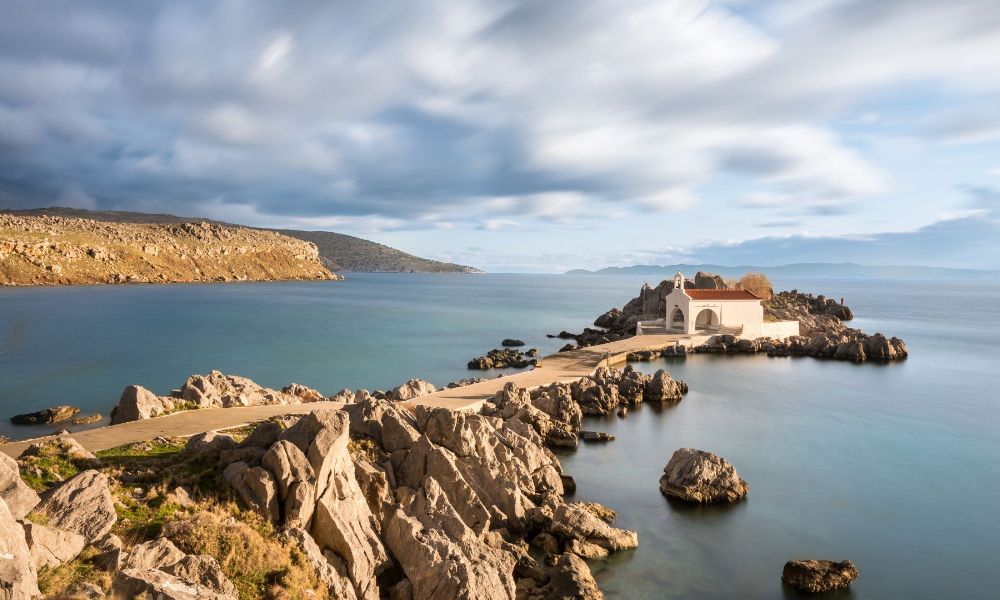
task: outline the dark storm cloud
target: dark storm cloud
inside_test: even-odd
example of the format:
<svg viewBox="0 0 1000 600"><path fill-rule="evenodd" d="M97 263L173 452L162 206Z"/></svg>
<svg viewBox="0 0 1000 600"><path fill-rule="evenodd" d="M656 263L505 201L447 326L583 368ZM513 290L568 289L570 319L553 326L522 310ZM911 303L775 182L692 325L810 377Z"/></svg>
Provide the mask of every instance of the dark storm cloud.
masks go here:
<svg viewBox="0 0 1000 600"><path fill-rule="evenodd" d="M753 1L739 10L697 0L616 2L609 0L493 3L484 0L294 3L182 0L165 3L0 0L0 203L9 207L44 206L61 202L102 209L148 210L225 218L374 219L388 227L439 227L458 223L490 230L529 220L550 224L615 214L689 209L700 201L696 191L719 175L735 174L822 216L888 190L887 176L828 125L829 118L891 81L968 76L995 67L997 5L963 3L947 11L919 2L934 19L913 20L911 3L838 2L817 7ZM976 65L954 59L975 55Z"/></svg>

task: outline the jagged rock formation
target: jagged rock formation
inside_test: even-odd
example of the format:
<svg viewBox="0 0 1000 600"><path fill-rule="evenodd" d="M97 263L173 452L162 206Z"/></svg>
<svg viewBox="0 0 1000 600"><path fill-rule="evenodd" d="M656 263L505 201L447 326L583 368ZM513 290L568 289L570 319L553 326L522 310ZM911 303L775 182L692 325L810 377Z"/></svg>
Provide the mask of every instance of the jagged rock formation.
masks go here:
<svg viewBox="0 0 1000 600"><path fill-rule="evenodd" d="M0 285L114 284L131 283L202 282L338 279L321 263L316 245L275 233L203 222L192 222L164 225L111 223L84 219L49 216L18 216L0 213Z"/></svg>
<svg viewBox="0 0 1000 600"><path fill-rule="evenodd" d="M859 575L859 571L851 561L846 561L835 562L827 560L793 560L787 562L783 569L782 582L797 591L809 593L820 593L838 589L847 588Z"/></svg>
<svg viewBox="0 0 1000 600"><path fill-rule="evenodd" d="M660 480L660 489L664 495L695 503L735 502L745 497L749 491L749 485L739 476L734 467L723 458L709 452L688 448L682 448L674 452L664 470L664 474Z"/></svg>

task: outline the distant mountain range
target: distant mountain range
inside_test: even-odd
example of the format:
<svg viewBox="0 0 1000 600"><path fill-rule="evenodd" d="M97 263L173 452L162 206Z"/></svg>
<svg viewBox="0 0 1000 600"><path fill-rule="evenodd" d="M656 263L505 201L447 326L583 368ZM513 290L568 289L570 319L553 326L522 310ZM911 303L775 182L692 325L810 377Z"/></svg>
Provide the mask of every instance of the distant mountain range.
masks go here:
<svg viewBox="0 0 1000 600"><path fill-rule="evenodd" d="M716 273L724 277L738 277L748 272L762 272L771 277L849 278L872 279L897 279L1000 280L1000 271L994 270L962 269L939 267L913 266L886 266L864 265L853 263L796 263L777 266L727 266L711 264L638 265L626 267L609 267L594 271L577 269L566 272L567 275L615 274L650 275L668 277L680 270L689 278L699 271Z"/></svg>
<svg viewBox="0 0 1000 600"><path fill-rule="evenodd" d="M311 242L318 246L321 262L330 270L336 273L355 272L469 273L480 273L478 269L468 266L442 262L418 257L382 244L344 234L322 231L308 231L246 227L252 229L278 232L287 236ZM96 211L59 207L22 210L6 210L0 212L24 216L45 215L91 219L98 221L124 223L168 224L199 221L206 221L220 225L242 227L246 226L196 217L184 217L166 214L156 214L120 211Z"/></svg>

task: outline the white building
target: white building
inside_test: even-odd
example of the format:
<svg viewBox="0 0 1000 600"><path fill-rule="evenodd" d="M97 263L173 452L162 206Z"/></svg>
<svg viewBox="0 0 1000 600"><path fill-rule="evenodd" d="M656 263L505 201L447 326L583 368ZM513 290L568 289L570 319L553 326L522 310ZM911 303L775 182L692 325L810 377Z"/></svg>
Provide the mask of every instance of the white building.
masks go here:
<svg viewBox="0 0 1000 600"><path fill-rule="evenodd" d="M699 334L730 333L748 338L766 337L783 338L799 333L798 321L764 322L762 299L748 290L716 289L686 289L684 276L679 271L674 278L674 289L666 298L666 310L664 328L667 333Z"/></svg>

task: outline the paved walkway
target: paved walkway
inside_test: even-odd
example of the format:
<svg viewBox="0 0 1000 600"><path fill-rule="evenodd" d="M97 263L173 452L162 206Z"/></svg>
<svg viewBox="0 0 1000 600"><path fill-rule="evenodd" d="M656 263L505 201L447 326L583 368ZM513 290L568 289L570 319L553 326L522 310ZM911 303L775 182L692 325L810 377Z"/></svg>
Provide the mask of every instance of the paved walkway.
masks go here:
<svg viewBox="0 0 1000 600"><path fill-rule="evenodd" d="M599 366L606 364L613 365L624 363L628 353L645 350L659 349L679 342L685 346L698 345L710 337L673 334L641 336L544 357L535 369L458 388L447 389L409 401L406 405L419 405L477 411L485 400L493 397L506 383L511 382L528 389L553 383L573 381L590 374ZM93 452L158 437L189 436L206 431L236 427L278 415L307 413L320 408L341 408L343 403L326 401L306 404L204 409L178 412L166 416L75 432L71 436L87 449ZM0 445L0 452L16 457L36 439Z"/></svg>

